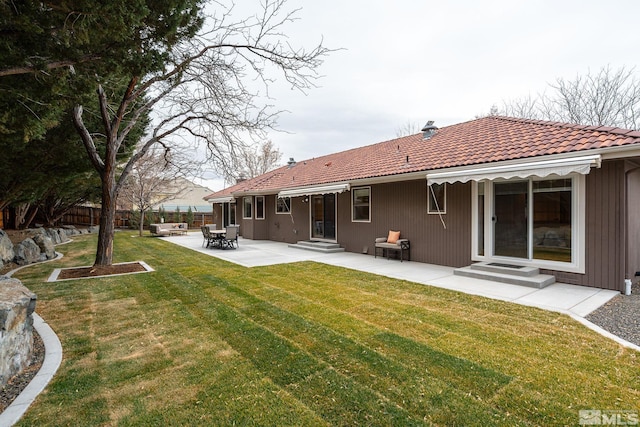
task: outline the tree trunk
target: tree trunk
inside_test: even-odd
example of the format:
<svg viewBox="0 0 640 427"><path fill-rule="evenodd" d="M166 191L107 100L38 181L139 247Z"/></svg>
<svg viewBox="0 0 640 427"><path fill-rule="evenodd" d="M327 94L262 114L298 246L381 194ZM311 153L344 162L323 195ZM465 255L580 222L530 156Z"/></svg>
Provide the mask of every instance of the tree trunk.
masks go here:
<svg viewBox="0 0 640 427"><path fill-rule="evenodd" d="M38 206L32 206L30 210L28 215L25 220L25 228L29 228L34 220L39 210Z"/></svg>
<svg viewBox="0 0 640 427"><path fill-rule="evenodd" d="M100 218L97 248L95 262L94 266L110 266L113 262L113 244L115 228L115 222L116 204L117 196L114 192L115 180L103 177L102 188L102 206Z"/></svg>
<svg viewBox="0 0 640 427"><path fill-rule="evenodd" d="M23 229L26 215L28 212L31 203L22 203L15 206L14 227L15 230Z"/></svg>
<svg viewBox="0 0 640 427"><path fill-rule="evenodd" d="M141 238L143 234L145 215L145 210L141 209L140 212L139 231L139 235Z"/></svg>

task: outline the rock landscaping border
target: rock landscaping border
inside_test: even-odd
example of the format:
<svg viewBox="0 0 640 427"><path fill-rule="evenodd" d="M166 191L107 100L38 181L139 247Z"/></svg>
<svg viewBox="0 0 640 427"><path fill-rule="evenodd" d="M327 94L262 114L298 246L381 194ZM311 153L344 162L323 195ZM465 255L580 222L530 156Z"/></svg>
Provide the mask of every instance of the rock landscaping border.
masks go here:
<svg viewBox="0 0 640 427"><path fill-rule="evenodd" d="M65 226L57 228L39 228L23 230L22 232L26 237L20 242L14 244L4 230L0 229L0 270L2 270L5 264L15 264L19 266L27 265L38 262L54 259L56 255L54 247L59 244L68 242L73 235L97 233L99 227L95 226L84 229L79 229L74 226Z"/></svg>

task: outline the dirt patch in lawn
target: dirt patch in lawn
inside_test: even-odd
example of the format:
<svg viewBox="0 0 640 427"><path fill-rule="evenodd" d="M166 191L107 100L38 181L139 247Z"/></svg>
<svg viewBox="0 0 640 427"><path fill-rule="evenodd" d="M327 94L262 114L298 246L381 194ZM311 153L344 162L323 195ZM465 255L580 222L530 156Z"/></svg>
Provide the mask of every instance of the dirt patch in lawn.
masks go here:
<svg viewBox="0 0 640 427"><path fill-rule="evenodd" d="M148 270L139 262L116 264L109 266L97 266L73 268L69 268L61 270L57 280L74 279L94 277L144 272Z"/></svg>

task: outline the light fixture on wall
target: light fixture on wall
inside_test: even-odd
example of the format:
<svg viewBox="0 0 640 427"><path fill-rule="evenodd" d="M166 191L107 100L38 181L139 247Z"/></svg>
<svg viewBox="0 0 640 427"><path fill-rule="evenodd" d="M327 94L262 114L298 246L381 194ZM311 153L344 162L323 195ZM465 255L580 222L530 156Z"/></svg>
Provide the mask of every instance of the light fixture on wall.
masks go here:
<svg viewBox="0 0 640 427"><path fill-rule="evenodd" d="M303 203L308 203L309 199L308 195L307 197L306 195L303 199Z"/></svg>

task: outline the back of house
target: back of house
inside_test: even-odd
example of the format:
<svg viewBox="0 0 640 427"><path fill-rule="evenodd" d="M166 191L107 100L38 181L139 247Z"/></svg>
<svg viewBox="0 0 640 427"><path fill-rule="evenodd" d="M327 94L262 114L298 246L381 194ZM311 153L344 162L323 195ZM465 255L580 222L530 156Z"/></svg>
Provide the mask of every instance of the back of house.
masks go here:
<svg viewBox="0 0 640 427"><path fill-rule="evenodd" d="M441 128L430 125L421 133L287 165L205 197L213 206L215 222L221 227L237 223L244 238L294 243L305 240L336 243L349 252L374 254L374 240L394 229L411 242L411 261L444 265L459 268L479 262L516 268L535 268L560 282L623 291L626 279L633 279L640 268L640 141L640 132L616 128L579 125L491 116Z"/></svg>

